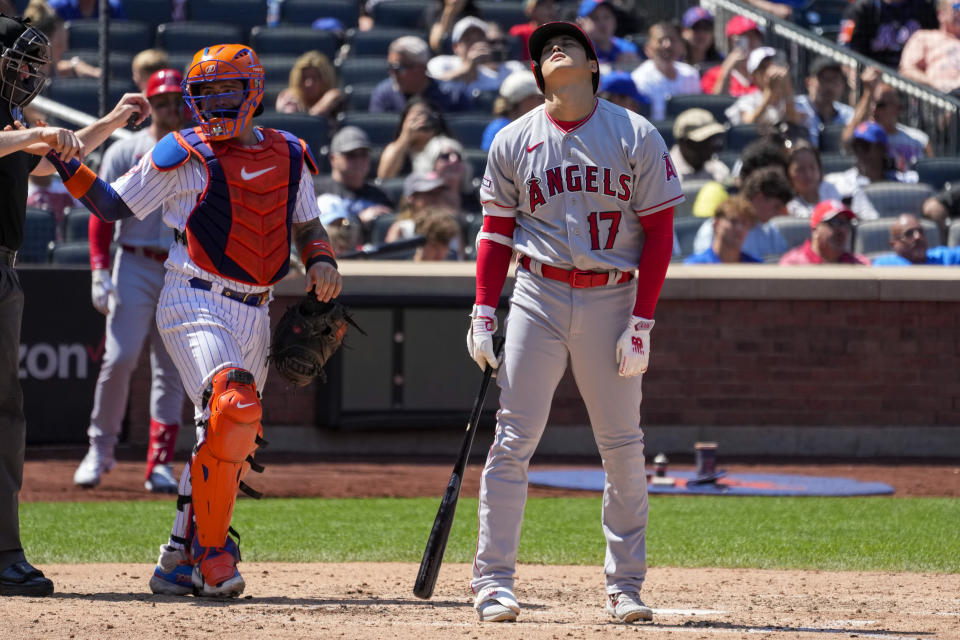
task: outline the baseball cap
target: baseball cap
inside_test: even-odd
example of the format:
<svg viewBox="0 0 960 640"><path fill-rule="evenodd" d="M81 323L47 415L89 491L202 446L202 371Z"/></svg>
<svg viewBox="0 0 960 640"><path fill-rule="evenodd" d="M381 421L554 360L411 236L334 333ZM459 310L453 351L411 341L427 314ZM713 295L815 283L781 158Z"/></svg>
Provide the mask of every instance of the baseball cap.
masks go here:
<svg viewBox="0 0 960 640"><path fill-rule="evenodd" d="M701 108L692 108L684 111L675 119L673 130L675 140L681 140L686 139L695 142L701 142L714 136L725 132L725 127L716 120L711 112Z"/></svg>
<svg viewBox="0 0 960 640"><path fill-rule="evenodd" d="M599 85L599 91L632 98L641 104L649 104L650 101L641 94L638 89L635 82L629 73L624 71L613 71L602 76Z"/></svg>
<svg viewBox="0 0 960 640"><path fill-rule="evenodd" d="M145 91L145 97L149 98L159 94L168 93L175 93L182 94L182 87L183 77L181 72L175 69L162 69L153 73L148 79Z"/></svg>
<svg viewBox="0 0 960 640"><path fill-rule="evenodd" d="M451 40L453 44L457 44L465 33L472 28L478 28L485 34L488 27L487 23L480 19L474 16L467 16L456 22L451 33Z"/></svg>
<svg viewBox="0 0 960 640"><path fill-rule="evenodd" d="M582 0L578 9L577 16L580 18L586 17L602 4L610 4L609 0Z"/></svg>
<svg viewBox="0 0 960 640"><path fill-rule="evenodd" d="M838 71L842 71L842 66L840 62L825 56L818 56L813 61L809 67L808 72L809 77L818 75L823 71L829 69L834 69Z"/></svg>
<svg viewBox="0 0 960 640"><path fill-rule="evenodd" d="M778 56L778 51L772 47L762 46L764 47L759 47L750 52L746 64L746 69L748 73L753 74L761 65L766 59L776 57Z"/></svg>
<svg viewBox="0 0 960 640"><path fill-rule="evenodd" d="M528 97L539 93L535 78L529 73L525 71L515 71L505 78L499 89L499 94L511 103L515 105Z"/></svg>
<svg viewBox="0 0 960 640"><path fill-rule="evenodd" d="M407 176L403 183L403 194L405 198L418 193L426 193L446 185L445 181L435 172L431 172L425 173L414 173Z"/></svg>
<svg viewBox="0 0 960 640"><path fill-rule="evenodd" d="M726 24L725 32L727 37L737 36L755 30L763 34L763 30L755 21L740 15L736 15Z"/></svg>
<svg viewBox="0 0 960 640"><path fill-rule="evenodd" d="M815 207L810 220L810 226L812 230L821 223L826 222L839 215L843 215L850 220L858 219L854 212L838 200L823 200Z"/></svg>
<svg viewBox="0 0 960 640"><path fill-rule="evenodd" d="M371 144L370 139L363 130L355 126L346 126L339 130L334 136L331 142L331 152L340 154L349 152L360 149L371 149Z"/></svg>
<svg viewBox="0 0 960 640"><path fill-rule="evenodd" d="M863 140L870 143L881 144L885 146L888 144L888 137L882 126L875 122L871 121L867 121L859 124L854 131L854 139Z"/></svg>
<svg viewBox="0 0 960 640"><path fill-rule="evenodd" d="M682 23L685 28L692 28L697 22L705 21L714 22L714 17L709 11L699 6L694 6L685 11L682 18Z"/></svg>
<svg viewBox="0 0 960 640"><path fill-rule="evenodd" d="M331 206L328 204L321 213L320 218L321 224L327 227L342 219L351 220L352 218L345 203L341 201Z"/></svg>

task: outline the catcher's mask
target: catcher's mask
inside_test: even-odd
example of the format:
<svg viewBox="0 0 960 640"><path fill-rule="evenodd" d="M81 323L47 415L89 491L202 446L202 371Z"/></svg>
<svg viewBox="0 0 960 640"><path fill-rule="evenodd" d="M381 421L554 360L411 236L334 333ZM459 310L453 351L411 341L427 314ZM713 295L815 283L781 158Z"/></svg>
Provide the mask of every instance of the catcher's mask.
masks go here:
<svg viewBox="0 0 960 640"><path fill-rule="evenodd" d="M183 81L184 99L204 133L212 140L226 140L239 134L249 123L253 117L262 113L263 109L261 102L264 94L264 70L255 52L249 46L237 44L225 44L206 47L196 53ZM202 95L200 89L201 84L226 80L240 80L244 86L240 91ZM224 103L235 99L236 104L224 109Z"/></svg>
<svg viewBox="0 0 960 640"><path fill-rule="evenodd" d="M28 25L28 21L0 14L0 45L2 49L0 56L0 99L6 102L11 118L22 119L22 109L30 103L43 88L47 77L47 69L51 59L51 49L49 40L42 32Z"/></svg>
<svg viewBox="0 0 960 640"><path fill-rule="evenodd" d="M544 81L540 63L541 53L547 41L551 38L562 35L567 35L578 41L585 50L588 60L598 61L598 57L591 40L581 28L574 23L558 21L543 24L532 33L528 43L528 48L531 59L531 68L540 90L544 92ZM593 92L597 94L599 83L599 72L594 72L592 76Z"/></svg>

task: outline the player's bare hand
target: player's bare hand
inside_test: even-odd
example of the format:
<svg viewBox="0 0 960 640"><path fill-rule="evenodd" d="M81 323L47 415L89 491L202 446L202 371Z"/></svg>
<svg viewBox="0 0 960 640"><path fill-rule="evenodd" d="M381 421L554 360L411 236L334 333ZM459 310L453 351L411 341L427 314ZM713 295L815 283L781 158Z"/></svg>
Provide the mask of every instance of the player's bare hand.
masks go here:
<svg viewBox="0 0 960 640"><path fill-rule="evenodd" d="M82 160L82 143L72 130L55 127L42 127L37 130L37 134L42 142L59 155L64 162L68 162L75 157ZM35 152L28 148L26 151Z"/></svg>
<svg viewBox="0 0 960 640"><path fill-rule="evenodd" d="M317 262L310 267L306 274L306 285L305 290L309 291L314 287L316 296L319 301L326 302L340 295L342 288L342 277L335 267L331 264L327 262Z"/></svg>
<svg viewBox="0 0 960 640"><path fill-rule="evenodd" d="M149 103L143 95L139 93L128 93L123 95L118 103L107 117L112 122L118 122L122 126L128 123L138 127L150 114L150 107Z"/></svg>
<svg viewBox="0 0 960 640"><path fill-rule="evenodd" d="M488 365L494 369L498 368L500 364L493 347L493 335L497 329L497 320L494 307L482 305L474 305L470 318L470 326L466 337L469 356L477 363L481 370L485 370Z"/></svg>
<svg viewBox="0 0 960 640"><path fill-rule="evenodd" d="M655 321L637 316L631 316L629 324L618 340L616 346L616 359L618 367L618 372L621 377L633 377L645 373L648 367L650 352L650 333Z"/></svg>

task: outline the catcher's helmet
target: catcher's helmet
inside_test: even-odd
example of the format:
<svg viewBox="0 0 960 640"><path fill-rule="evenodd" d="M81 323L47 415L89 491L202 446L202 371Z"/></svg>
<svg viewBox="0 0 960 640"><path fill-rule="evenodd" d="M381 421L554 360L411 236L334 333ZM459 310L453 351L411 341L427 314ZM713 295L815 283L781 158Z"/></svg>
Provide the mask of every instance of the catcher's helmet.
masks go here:
<svg viewBox="0 0 960 640"><path fill-rule="evenodd" d="M22 119L21 109L30 103L43 88L47 75L47 66L51 59L51 49L49 40L42 32L28 25L28 21L0 14L0 98L7 102L11 116L17 119Z"/></svg>
<svg viewBox="0 0 960 640"><path fill-rule="evenodd" d="M598 61L598 57L590 39L582 29L574 23L558 21L543 24L531 34L528 44L528 48L531 60L531 67L539 88L544 92L544 82L540 64L541 53L546 42L551 38L561 35L567 35L572 37L584 47L588 59ZM599 79L599 71L593 73L592 80L594 93L598 91Z"/></svg>
<svg viewBox="0 0 960 640"><path fill-rule="evenodd" d="M238 44L222 44L204 48L196 53L183 81L184 99L204 133L213 140L225 140L239 134L249 123L252 118L262 112L261 102L264 94L264 70L255 52L249 46ZM202 96L197 92L198 86L204 83L224 80L242 80L246 86L241 93L242 102L236 108L224 109L211 102L234 94L225 93Z"/></svg>
<svg viewBox="0 0 960 640"><path fill-rule="evenodd" d="M145 97L150 98L156 95L167 93L175 93L182 94L183 75L179 70L169 69L161 69L153 73L148 79L145 91Z"/></svg>

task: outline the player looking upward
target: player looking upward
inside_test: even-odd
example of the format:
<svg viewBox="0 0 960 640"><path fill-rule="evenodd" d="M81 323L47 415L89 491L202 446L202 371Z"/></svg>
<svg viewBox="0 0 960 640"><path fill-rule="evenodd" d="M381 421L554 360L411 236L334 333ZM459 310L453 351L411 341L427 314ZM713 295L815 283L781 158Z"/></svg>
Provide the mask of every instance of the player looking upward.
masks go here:
<svg viewBox="0 0 960 640"><path fill-rule="evenodd" d="M264 72L255 52L243 44L210 45L196 53L183 83L183 96L200 126L167 135L132 169L109 186L76 161L56 163L68 189L94 213L109 221L133 215L143 219L161 204L163 219L176 235L166 263L167 272L157 307L157 326L196 411L198 445L180 480L176 517L168 543L163 545L150 585L154 593L236 598L246 585L236 566L240 553L228 531L236 496L245 473L255 465L252 455L262 441L260 389L266 380L269 327L268 305L273 285L288 272L291 232L306 269L306 287L324 302L339 295L342 281L319 216L311 175L317 168L305 142L286 132L252 126L263 96Z"/></svg>
<svg viewBox="0 0 960 640"><path fill-rule="evenodd" d="M521 609L513 592L517 550L527 489L527 468L545 427L553 394L569 362L585 402L606 473L602 523L607 542L605 567L607 608L619 621L652 620L652 612L638 597L646 574L645 540L648 506L643 437L640 427L641 375L647 368L654 311L671 254L673 206L683 200L680 183L661 135L645 118L598 98L598 58L585 34L572 23L554 22L538 27L529 40L532 69L546 102L500 130L493 141L481 190L484 215L478 250L476 294L467 341L470 356L481 366L499 367L500 406L495 438L483 470L479 509L479 538L472 579L476 609L482 621L514 621ZM507 321L502 366L495 359L491 339L497 327L495 312L514 249L520 257Z"/></svg>

